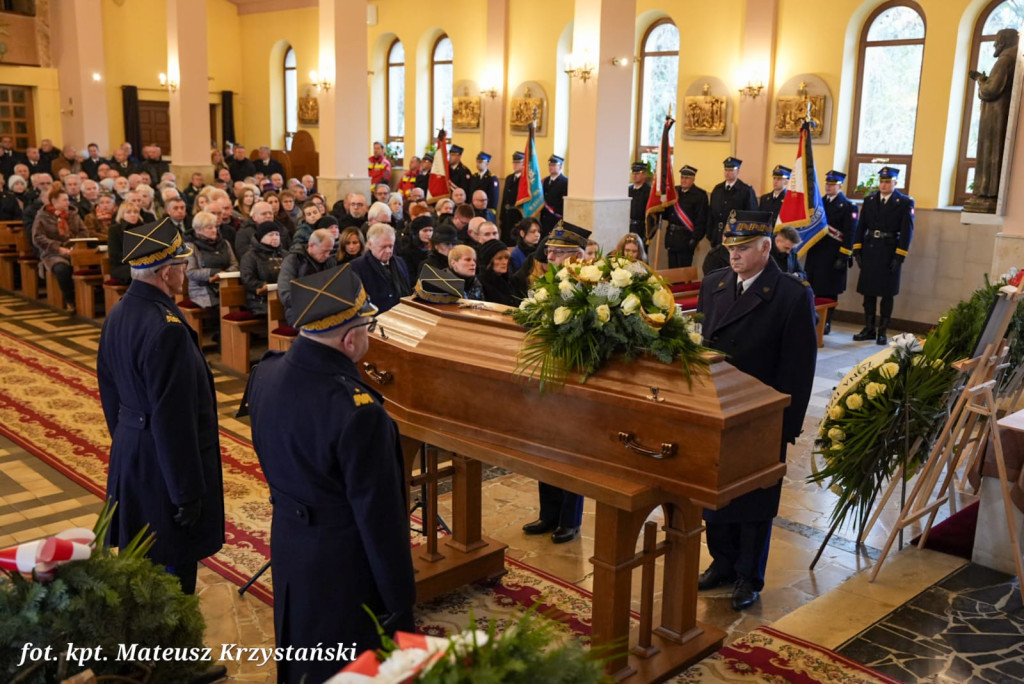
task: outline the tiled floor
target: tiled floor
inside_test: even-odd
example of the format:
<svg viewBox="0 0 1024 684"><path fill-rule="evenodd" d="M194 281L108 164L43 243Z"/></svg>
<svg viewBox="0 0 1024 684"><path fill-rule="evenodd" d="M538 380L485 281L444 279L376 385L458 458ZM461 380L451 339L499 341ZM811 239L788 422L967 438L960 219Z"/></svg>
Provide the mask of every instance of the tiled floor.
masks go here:
<svg viewBox="0 0 1024 684"><path fill-rule="evenodd" d="M961 560L913 548L891 555L876 584L867 584L863 571L874 562L899 509L892 501L862 547L857 548L852 530L840 530L828 544L813 572L808 568L827 531L835 494L804 480L811 471L810 451L818 420L841 375L860 360L882 349L873 344L851 342L852 325L837 324L819 354L814 390L803 437L790 450L780 513L775 523L766 584L760 603L740 614L731 610L728 589L701 594L698 619L726 630L732 640L759 625L775 623L780 629L831 648L843 642L963 564ZM90 524L99 502L92 495L7 442L0 441L0 544L34 537L69 524ZM509 544L509 555L584 588L592 589L593 501L586 502L581 539L556 547L545 538L525 537L519 528L537 517L536 482L515 474L486 481L483 490L485 534ZM238 596L235 585L202 567L198 589L207 623L207 642L265 646L274 644L272 610L258 600ZM0 295L0 329L20 336L85 366L93 367L98 328L93 324L46 312L15 297ZM222 427L248 437L247 421L232 417L245 384L237 377L216 373ZM274 681L273 671L250 663L229 663L234 681ZM442 501L441 514L448 515L447 501ZM704 549L701 566L709 562Z"/></svg>

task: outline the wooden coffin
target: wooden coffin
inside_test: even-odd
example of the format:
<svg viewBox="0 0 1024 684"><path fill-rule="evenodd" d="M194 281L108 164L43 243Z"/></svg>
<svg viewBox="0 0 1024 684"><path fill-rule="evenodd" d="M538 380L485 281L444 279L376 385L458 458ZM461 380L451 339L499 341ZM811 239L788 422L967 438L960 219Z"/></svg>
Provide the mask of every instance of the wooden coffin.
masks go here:
<svg viewBox="0 0 1024 684"><path fill-rule="evenodd" d="M403 429L418 427L493 446L498 453L521 453L660 489L716 509L745 492L777 482L786 470L778 460L783 411L790 398L741 372L715 354L708 374L696 377L690 387L678 365L667 365L652 359L612 362L582 384L573 376L564 387L540 393L537 382L516 374L516 356L526 332L510 318L496 311L424 303L408 298L379 317L380 326L363 361L363 370L388 401L385 406ZM642 446L650 455L628 448L627 442ZM498 458L494 464L514 467Z"/></svg>

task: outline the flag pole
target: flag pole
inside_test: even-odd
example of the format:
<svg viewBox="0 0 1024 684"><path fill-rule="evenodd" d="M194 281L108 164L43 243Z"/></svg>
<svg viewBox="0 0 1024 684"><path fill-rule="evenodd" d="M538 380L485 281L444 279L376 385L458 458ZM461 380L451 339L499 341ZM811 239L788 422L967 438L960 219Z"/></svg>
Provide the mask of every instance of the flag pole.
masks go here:
<svg viewBox="0 0 1024 684"><path fill-rule="evenodd" d="M664 212L657 214L657 227L656 231L653 270L656 271L660 270L660 259L664 243L665 222ZM666 122L671 119L672 107L670 103L666 116ZM662 164L669 163L669 160L664 160ZM661 166L663 169L668 167Z"/></svg>

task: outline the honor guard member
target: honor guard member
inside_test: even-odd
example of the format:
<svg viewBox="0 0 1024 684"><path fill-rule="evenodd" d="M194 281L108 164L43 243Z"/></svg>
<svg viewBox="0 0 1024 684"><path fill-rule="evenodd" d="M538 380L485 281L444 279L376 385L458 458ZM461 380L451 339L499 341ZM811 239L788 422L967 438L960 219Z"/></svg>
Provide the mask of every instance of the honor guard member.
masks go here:
<svg viewBox="0 0 1024 684"><path fill-rule="evenodd" d="M415 582L409 542L407 494L398 430L383 407L383 396L362 380L357 364L367 351L377 311L351 266L342 266L291 281L298 334L288 352L268 352L251 373L248 391L253 443L270 490L273 509L270 545L273 574L275 641L278 648L309 648L336 644L355 645L355 653L379 648L382 642L364 605L372 611L386 631L412 631ZM323 682L339 669L336 661L278 661L278 682Z"/></svg>
<svg viewBox="0 0 1024 684"><path fill-rule="evenodd" d="M471 185L472 175L470 171L461 161L462 156L464 149L460 146L452 144L449 150L449 181L452 186L461 187L466 193L467 197L471 197Z"/></svg>
<svg viewBox="0 0 1024 684"><path fill-rule="evenodd" d="M544 205L541 211L540 218L543 237L547 236L561 219L564 211L564 200L568 191L568 180L562 173L564 159L557 155L550 155L548 162L549 176L542 180L542 184L544 196Z"/></svg>
<svg viewBox="0 0 1024 684"><path fill-rule="evenodd" d="M665 242L669 258L669 268L687 267L692 265L695 250L700 241L705 236L708 217L709 199L706 191L695 185L696 168L685 164L680 170L679 183L676 187L677 193L677 210L670 210L665 212L668 222Z"/></svg>
<svg viewBox="0 0 1024 684"><path fill-rule="evenodd" d="M628 194L630 202L629 231L640 236L646 245L647 240L646 217L646 211L652 187L648 177L648 167L644 162L638 161L631 165L632 182L628 189Z"/></svg>
<svg viewBox="0 0 1024 684"><path fill-rule="evenodd" d="M758 210L771 213L772 217L769 225L775 226L782 204L787 191L787 184L791 176L792 171L790 168L780 165L776 165L773 170L772 174L773 190L761 196L759 200Z"/></svg>
<svg viewBox="0 0 1024 684"><path fill-rule="evenodd" d="M738 175L742 160L732 157L727 157L723 163L724 181L715 186L710 195L708 219L706 230L707 237L712 247L716 247L722 243L722 234L730 215L734 211L752 211L757 209L757 198L752 187L739 179Z"/></svg>
<svg viewBox="0 0 1024 684"><path fill-rule="evenodd" d="M111 546L124 546L147 526L155 536L155 543L147 555L178 578L185 594L195 593L197 562L218 552L225 541L224 508L216 397L213 378L196 336L173 300L184 291L186 259L193 253L169 219L124 230L124 263L130 265L132 282L121 301L113 307L102 328L97 357L97 372L101 403L111 439L106 495L117 505L108 535Z"/></svg>
<svg viewBox="0 0 1024 684"><path fill-rule="evenodd" d="M523 167L524 152L515 151L512 157L512 164L513 172L506 176L501 199L501 210L499 218L501 238L506 244L515 244L517 236L515 234L517 225L523 218L522 212L516 206L519 185Z"/></svg>
<svg viewBox="0 0 1024 684"><path fill-rule="evenodd" d="M578 535L582 519L583 503L582 496L539 481L540 514L538 519L523 526L523 530L528 536L550 533L552 541L557 544L571 541ZM581 260L584 256L587 243L592 232L578 226L560 221L547 238L544 247L548 264L558 266L570 259ZM529 259L523 268L530 264ZM530 286L534 280L531 275Z"/></svg>
<svg viewBox="0 0 1024 684"><path fill-rule="evenodd" d="M487 195L487 209L497 213L499 201L499 179L487 168L491 159L491 155L485 152L479 152L476 159L477 172L472 175L470 189L467 193L471 199L477 190L483 190Z"/></svg>
<svg viewBox="0 0 1024 684"><path fill-rule="evenodd" d="M823 204L828 226L828 235L813 245L806 254L805 267L807 278L817 296L837 301L841 293L845 291L847 282L847 271L852 260L852 247L858 220L858 207L841 192L846 175L834 169L826 173ZM828 310L824 333L829 335L832 316L835 309Z"/></svg>
<svg viewBox="0 0 1024 684"><path fill-rule="evenodd" d="M428 191L430 178L434 157L433 153L428 152L423 155L420 164L420 169L416 176L415 183L415 187L420 188L426 194Z"/></svg>
<svg viewBox="0 0 1024 684"><path fill-rule="evenodd" d="M704 277L696 311L704 316L702 330L704 345L724 353L727 362L778 391L790 395L789 405L784 409L781 443L752 446L778 452L780 461L785 461L787 443L793 443L800 433L812 388L817 349L813 294L807 283L781 272L770 254L772 228L767 212L733 212L724 233L724 246L729 250L730 270L719 270ZM739 611L755 603L763 586L773 518L777 515L782 481L742 495L721 509L704 511L707 546L712 558L711 566L700 575L698 589L705 590L733 583L732 608Z"/></svg>
<svg viewBox="0 0 1024 684"><path fill-rule="evenodd" d="M879 190L870 194L864 199L853 245L853 255L860 268L857 290L864 298L865 327L852 338L857 341L874 339L881 346L887 343L886 331L893 309L894 298L899 292L901 270L913 236L915 208L914 199L894 189L900 170L886 166L878 171ZM881 297L879 317L876 324L876 302Z"/></svg>

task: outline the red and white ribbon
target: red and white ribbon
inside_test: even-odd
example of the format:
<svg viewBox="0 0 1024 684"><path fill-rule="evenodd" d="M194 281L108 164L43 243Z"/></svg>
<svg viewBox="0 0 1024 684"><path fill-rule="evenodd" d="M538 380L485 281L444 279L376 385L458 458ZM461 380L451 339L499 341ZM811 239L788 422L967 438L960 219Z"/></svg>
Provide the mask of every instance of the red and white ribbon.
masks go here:
<svg viewBox="0 0 1024 684"><path fill-rule="evenodd" d="M31 574L34 570L40 578L47 578L57 566L63 563L75 560L84 560L91 556L95 535L91 530L83 528L71 528L51 537L24 543L0 551L0 567L10 571L16 571L23 574Z"/></svg>
<svg viewBox="0 0 1024 684"><path fill-rule="evenodd" d="M394 639L398 647L383 663L379 662L374 651L365 651L355 660L329 680L326 684L402 684L413 681L418 673L427 669L445 654L450 644L455 643L457 647L464 648L475 640L481 646L487 642L487 633L477 631L476 633L468 632L449 638L445 638L401 632L396 633Z"/></svg>

